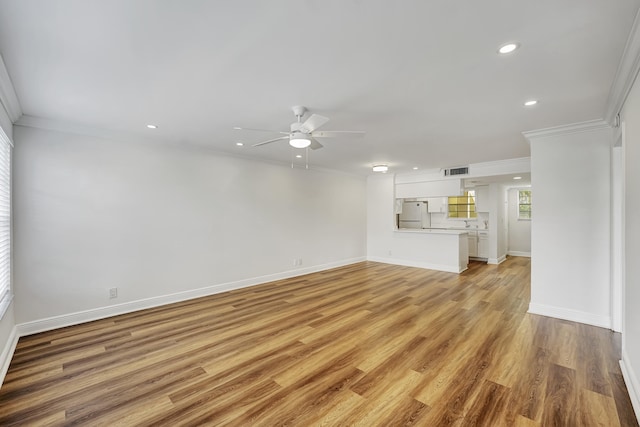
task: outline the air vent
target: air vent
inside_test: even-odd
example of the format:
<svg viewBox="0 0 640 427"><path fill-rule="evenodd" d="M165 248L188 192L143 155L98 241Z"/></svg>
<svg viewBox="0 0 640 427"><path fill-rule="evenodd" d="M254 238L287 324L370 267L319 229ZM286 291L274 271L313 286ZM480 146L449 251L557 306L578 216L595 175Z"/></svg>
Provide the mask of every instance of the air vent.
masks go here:
<svg viewBox="0 0 640 427"><path fill-rule="evenodd" d="M467 167L458 167L460 168L456 168L444 169L444 176L466 175L469 173L469 168Z"/></svg>

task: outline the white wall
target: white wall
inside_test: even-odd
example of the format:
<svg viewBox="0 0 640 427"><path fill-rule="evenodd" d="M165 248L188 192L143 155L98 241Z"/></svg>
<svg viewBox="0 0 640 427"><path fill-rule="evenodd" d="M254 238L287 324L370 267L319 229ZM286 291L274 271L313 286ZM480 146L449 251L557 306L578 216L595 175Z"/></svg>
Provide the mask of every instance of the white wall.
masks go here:
<svg viewBox="0 0 640 427"><path fill-rule="evenodd" d="M14 176L16 322L31 325L25 329L31 332L135 308L134 301L143 306L214 292L366 259L366 183L363 178L342 174L299 169L224 156L205 151L135 142L121 142L93 137L17 126L14 130L15 149ZM109 300L108 288L118 287L119 298ZM293 267L294 258L302 258L302 267ZM115 304L125 304L119 308L103 309Z"/></svg>
<svg viewBox="0 0 640 427"><path fill-rule="evenodd" d="M490 206L490 224L489 257L488 264L498 264L502 262L506 259L507 245L506 247L507 220L505 207L506 199L506 195L502 185L495 183L489 184Z"/></svg>
<svg viewBox="0 0 640 427"><path fill-rule="evenodd" d="M640 418L640 261L640 170L638 166L640 162L640 83L636 81L626 100L621 116L624 126L623 144L624 194L624 261L623 280L625 284L624 290L623 347L622 367L625 374L625 380L634 404L636 415Z"/></svg>
<svg viewBox="0 0 640 427"><path fill-rule="evenodd" d="M570 130L559 129L531 138L531 164L532 186L535 190L535 215L532 225L531 253L532 257L531 312L610 328L610 156L612 133L610 128L591 124L578 132L573 125Z"/></svg>
<svg viewBox="0 0 640 427"><path fill-rule="evenodd" d="M531 188L508 188L508 253L511 255L526 256L531 254L531 220L518 220L518 192L520 189L525 190L531 190Z"/></svg>

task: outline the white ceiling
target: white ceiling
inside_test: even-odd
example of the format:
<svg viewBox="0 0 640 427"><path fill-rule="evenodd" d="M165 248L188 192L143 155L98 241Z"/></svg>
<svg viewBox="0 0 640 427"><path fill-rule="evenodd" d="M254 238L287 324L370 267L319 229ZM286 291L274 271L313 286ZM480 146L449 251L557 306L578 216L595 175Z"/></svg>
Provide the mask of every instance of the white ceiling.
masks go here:
<svg viewBox="0 0 640 427"><path fill-rule="evenodd" d="M368 175L372 163L389 163L391 172L406 172L415 166L426 169L529 156L529 148L521 132L603 117L609 90L640 0L470 0L453 2L449 0L364 1L360 0L221 1L119 0L0 0L0 49L25 115L183 144L192 144L266 160L290 162L292 153L286 141L251 149L250 145L272 135L234 131L234 126L287 130L294 118L290 106L301 105L332 119L322 130L365 130L363 140L323 140L325 148L310 152L309 163L314 166ZM507 41L518 41L522 47L513 54L498 57L496 49ZM539 105L525 109L522 102L531 98L539 99ZM160 126L155 130L145 129L148 122Z"/></svg>

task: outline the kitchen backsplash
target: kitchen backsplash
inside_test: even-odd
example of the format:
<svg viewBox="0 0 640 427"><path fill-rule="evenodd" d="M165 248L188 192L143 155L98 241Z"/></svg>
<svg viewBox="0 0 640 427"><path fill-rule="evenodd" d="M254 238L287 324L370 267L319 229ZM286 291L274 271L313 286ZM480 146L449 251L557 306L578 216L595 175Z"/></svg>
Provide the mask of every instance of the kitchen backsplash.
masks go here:
<svg viewBox="0 0 640 427"><path fill-rule="evenodd" d="M465 227L464 220L460 219L451 219L447 218L445 213L431 213L431 228L460 228ZM470 224L470 228L484 229L489 227L485 227L485 220L488 225L489 213L478 213L478 218L467 220Z"/></svg>

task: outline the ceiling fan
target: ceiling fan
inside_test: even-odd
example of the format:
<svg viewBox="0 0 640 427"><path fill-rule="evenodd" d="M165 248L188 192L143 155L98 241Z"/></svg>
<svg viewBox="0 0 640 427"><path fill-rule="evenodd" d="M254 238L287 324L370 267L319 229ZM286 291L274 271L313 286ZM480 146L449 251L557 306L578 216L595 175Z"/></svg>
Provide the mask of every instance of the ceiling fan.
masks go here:
<svg viewBox="0 0 640 427"><path fill-rule="evenodd" d="M295 148L310 148L314 150L324 147L321 143L316 140L316 138L343 137L362 137L365 133L361 131L316 131L330 120L328 118L317 114L313 114L302 123L302 118L308 110L303 106L295 106L291 108L297 120L290 125L290 131L278 131L262 129L234 127L235 130L243 130L267 132L273 132L281 134L282 136L253 144L253 148L282 140L289 140L289 144Z"/></svg>

